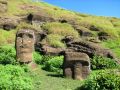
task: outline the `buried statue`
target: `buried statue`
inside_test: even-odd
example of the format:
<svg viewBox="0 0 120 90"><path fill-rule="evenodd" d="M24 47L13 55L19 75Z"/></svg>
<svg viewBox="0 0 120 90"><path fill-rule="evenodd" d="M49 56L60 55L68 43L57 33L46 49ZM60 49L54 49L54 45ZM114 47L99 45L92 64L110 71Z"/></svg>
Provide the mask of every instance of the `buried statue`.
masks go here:
<svg viewBox="0 0 120 90"><path fill-rule="evenodd" d="M20 62L22 64L28 64L32 62L33 60L32 61L33 56L32 58L33 55L32 54L34 50L35 36L34 31L33 30L25 29L21 29L23 30L19 30L16 35L16 57L19 63Z"/></svg>
<svg viewBox="0 0 120 90"><path fill-rule="evenodd" d="M63 71L63 75L68 78L71 78L81 80L86 79L88 75L89 75L91 70L90 69L90 60L87 54L78 52L65 52L64 56Z"/></svg>

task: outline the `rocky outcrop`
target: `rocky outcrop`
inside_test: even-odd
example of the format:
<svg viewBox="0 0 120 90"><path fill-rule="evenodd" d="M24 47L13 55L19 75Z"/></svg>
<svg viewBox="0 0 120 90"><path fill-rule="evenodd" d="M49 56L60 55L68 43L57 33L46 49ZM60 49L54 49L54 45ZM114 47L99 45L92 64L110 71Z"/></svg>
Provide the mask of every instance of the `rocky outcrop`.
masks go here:
<svg viewBox="0 0 120 90"><path fill-rule="evenodd" d="M7 4L8 4L6 0L0 0L0 13L5 13L8 9Z"/></svg>
<svg viewBox="0 0 120 90"><path fill-rule="evenodd" d="M88 54L86 55L90 55L88 56L92 58L94 54L99 55L105 57L112 58L110 59L115 59L116 58L114 54L109 50L111 49L106 49L102 48L99 44L91 43L93 42L81 41L74 41L67 43L67 46L72 49L73 49L78 52L82 52Z"/></svg>
<svg viewBox="0 0 120 90"><path fill-rule="evenodd" d="M55 20L55 19L49 16L47 15L49 14L44 13L40 12L42 13L32 13L31 15L31 13L27 16L27 20L32 24L34 23L38 23L42 25L44 22L54 22Z"/></svg>
<svg viewBox="0 0 120 90"><path fill-rule="evenodd" d="M104 32L100 32L99 31L98 36L101 41L108 40L110 37L111 36L107 34L109 33Z"/></svg>
<svg viewBox="0 0 120 90"><path fill-rule="evenodd" d="M55 48L48 45L46 45L38 44L38 46L37 44L35 48L36 50L37 51L38 51L45 55L58 55L62 52L66 50L62 48Z"/></svg>
<svg viewBox="0 0 120 90"><path fill-rule="evenodd" d="M12 29L15 29L16 28L20 21L17 17L17 19L15 18L4 18L0 17L0 28L4 28L3 29L8 31Z"/></svg>
<svg viewBox="0 0 120 90"><path fill-rule="evenodd" d="M88 29L84 27L79 26L79 27L76 28L76 29L79 33L80 35L86 37L90 37L94 36L92 32Z"/></svg>

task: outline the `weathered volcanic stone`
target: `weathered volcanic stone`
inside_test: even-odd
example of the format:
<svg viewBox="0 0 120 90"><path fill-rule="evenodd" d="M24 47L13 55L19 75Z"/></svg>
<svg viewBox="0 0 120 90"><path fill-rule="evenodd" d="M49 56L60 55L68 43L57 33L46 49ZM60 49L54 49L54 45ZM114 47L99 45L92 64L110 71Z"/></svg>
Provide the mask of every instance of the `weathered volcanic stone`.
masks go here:
<svg viewBox="0 0 120 90"><path fill-rule="evenodd" d="M65 52L64 56L63 71L63 75L68 78L71 78L80 80L84 79L89 75L90 71L90 60L87 54L78 52Z"/></svg>
<svg viewBox="0 0 120 90"><path fill-rule="evenodd" d="M72 49L78 52L86 53L88 56L92 58L94 55L94 54L105 57L113 59L116 59L115 55L113 54L115 53L111 53L113 52L109 49L102 48L99 44L97 44L90 42L79 40L81 41L74 41L67 43L67 46Z"/></svg>
<svg viewBox="0 0 120 90"><path fill-rule="evenodd" d="M8 8L7 5L7 1L6 0L2 1L4 0L0 0L0 12L2 13L6 12Z"/></svg>
<svg viewBox="0 0 120 90"><path fill-rule="evenodd" d="M32 54L34 50L34 46L35 38L34 31L27 29L22 29L24 30L19 30L16 35L16 49L17 55L16 53L17 60L21 63L28 63L32 62Z"/></svg>

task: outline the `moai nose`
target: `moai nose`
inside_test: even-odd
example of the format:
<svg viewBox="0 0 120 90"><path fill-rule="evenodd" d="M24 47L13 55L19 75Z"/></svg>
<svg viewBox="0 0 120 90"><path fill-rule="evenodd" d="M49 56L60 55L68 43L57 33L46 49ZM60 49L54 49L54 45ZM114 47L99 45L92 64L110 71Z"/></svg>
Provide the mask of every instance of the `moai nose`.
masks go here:
<svg viewBox="0 0 120 90"><path fill-rule="evenodd" d="M22 44L25 45L27 44L27 37L24 33L22 40Z"/></svg>

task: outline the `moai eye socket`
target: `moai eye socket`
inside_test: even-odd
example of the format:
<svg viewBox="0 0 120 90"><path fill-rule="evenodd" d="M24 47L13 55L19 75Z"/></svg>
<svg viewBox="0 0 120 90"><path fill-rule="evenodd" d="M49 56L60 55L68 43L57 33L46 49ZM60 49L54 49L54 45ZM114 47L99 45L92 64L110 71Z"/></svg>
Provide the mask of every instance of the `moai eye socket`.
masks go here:
<svg viewBox="0 0 120 90"><path fill-rule="evenodd" d="M19 33L17 37L21 37L22 39L23 34L21 33Z"/></svg>
<svg viewBox="0 0 120 90"><path fill-rule="evenodd" d="M28 34L29 39L30 38L33 38L33 35L32 34Z"/></svg>

